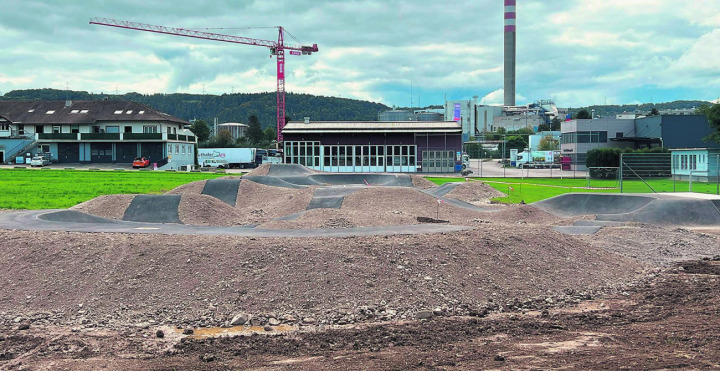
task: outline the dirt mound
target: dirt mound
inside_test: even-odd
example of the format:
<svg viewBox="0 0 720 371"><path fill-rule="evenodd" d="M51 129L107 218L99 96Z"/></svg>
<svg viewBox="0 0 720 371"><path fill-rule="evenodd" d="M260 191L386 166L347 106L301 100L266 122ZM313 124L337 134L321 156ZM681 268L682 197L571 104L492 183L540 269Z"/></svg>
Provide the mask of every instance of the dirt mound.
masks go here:
<svg viewBox="0 0 720 371"><path fill-rule="evenodd" d="M473 225L472 220L481 217L487 217L487 213L476 212L458 207L448 203L438 203L437 199L416 189L407 187L368 187L345 196L341 209L315 209L309 210L294 220L272 221L261 226L269 228L323 228L334 219L344 219L342 225L362 227L369 226L384 226L418 224L417 217L428 217L446 220L453 224L466 225Z"/></svg>
<svg viewBox="0 0 720 371"><path fill-rule="evenodd" d="M70 208L72 210L83 212L88 214L110 219L122 220L126 209L137 195L125 194L116 194L114 195L106 195L100 196L77 205Z"/></svg>
<svg viewBox="0 0 720 371"><path fill-rule="evenodd" d="M246 216L248 221L254 223L263 222L275 218L298 212L305 210L313 197L314 187L295 189L290 188L269 186L253 182L245 178L240 184L236 203L236 207L239 213Z"/></svg>
<svg viewBox="0 0 720 371"><path fill-rule="evenodd" d="M492 198L505 196L505 194L486 184L480 181L468 181L457 186L453 190L446 194L446 197L450 197L462 201L477 205L488 204Z"/></svg>
<svg viewBox="0 0 720 371"><path fill-rule="evenodd" d="M440 315L465 315L472 311L497 310L512 303L546 303L546 297L555 300L573 300L572 292L589 292L602 286L615 286L636 276L644 266L630 259L590 246L579 239L530 225L520 234L503 226L490 224L486 227L464 232L427 235L300 239L215 236L183 236L0 230L0 281L4 284L0 310L0 325L12 325L14 317L31 318L34 325L58 323L69 326L121 327L151 321L169 325L220 326L239 312L251 313L261 323L271 317L290 322L312 316L320 323L349 323L383 319L413 318L418 310L436 308Z"/></svg>
<svg viewBox="0 0 720 371"><path fill-rule="evenodd" d="M200 180L202 181L197 181L181 185L169 191L164 194L201 194L208 180Z"/></svg>
<svg viewBox="0 0 720 371"><path fill-rule="evenodd" d="M507 207L500 211L491 214L490 219L497 222L515 224L523 224L527 223L548 225L563 221L563 218L550 214L529 205L507 205Z"/></svg>
<svg viewBox="0 0 720 371"><path fill-rule="evenodd" d="M180 219L184 224L197 225L227 226L248 224L248 218L235 208L225 203L214 197L206 195L186 193L182 195L180 203L178 207L178 212Z"/></svg>
<svg viewBox="0 0 720 371"><path fill-rule="evenodd" d="M424 177L419 175L411 175L412 183L415 188L425 189L437 187L438 186L434 183L428 180Z"/></svg>
<svg viewBox="0 0 720 371"><path fill-rule="evenodd" d="M271 165L272 164L262 164L256 168L246 174L246 175L250 175L259 176L267 175L270 169Z"/></svg>

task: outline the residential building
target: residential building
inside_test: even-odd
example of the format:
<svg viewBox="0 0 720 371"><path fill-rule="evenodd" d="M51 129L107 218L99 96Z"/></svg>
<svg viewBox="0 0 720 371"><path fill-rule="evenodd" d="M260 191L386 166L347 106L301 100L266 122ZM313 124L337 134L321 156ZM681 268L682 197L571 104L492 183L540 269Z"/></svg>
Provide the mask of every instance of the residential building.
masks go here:
<svg viewBox="0 0 720 371"><path fill-rule="evenodd" d="M438 121L352 122L342 121L324 122L307 119L303 122L290 122L283 128L285 163L301 164L317 170L332 172L448 172L458 171L461 165L462 131L460 124L453 121Z"/></svg>
<svg viewBox="0 0 720 371"><path fill-rule="evenodd" d="M137 157L145 157L167 169L178 169L195 163L194 149L197 138L186 128L189 123L136 102L103 100L105 101L0 101L0 163L14 162L34 153L51 153L54 163L116 163L129 164Z"/></svg>

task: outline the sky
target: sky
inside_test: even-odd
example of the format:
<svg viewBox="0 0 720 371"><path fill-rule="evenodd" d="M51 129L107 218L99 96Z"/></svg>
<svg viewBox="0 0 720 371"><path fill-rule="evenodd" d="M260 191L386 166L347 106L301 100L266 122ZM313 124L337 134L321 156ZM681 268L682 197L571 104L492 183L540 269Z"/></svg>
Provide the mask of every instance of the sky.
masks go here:
<svg viewBox="0 0 720 371"><path fill-rule="evenodd" d="M446 100L472 99L473 95L486 104L501 104L503 97L503 0L407 1L385 0L259 0L212 1L114 0L80 1L0 0L0 36L4 42L0 58L0 94L19 89L48 88L78 90L99 93L193 93L220 94L276 91L276 65L267 48L120 29L88 24L93 16L277 41L277 26L283 26L293 37L286 35L286 43L318 44L319 52L309 56L286 56L286 91L367 100L393 106L441 105ZM517 104L552 98L560 107L693 100L715 100L720 98L720 0L547 0L543 1L517 0Z"/></svg>

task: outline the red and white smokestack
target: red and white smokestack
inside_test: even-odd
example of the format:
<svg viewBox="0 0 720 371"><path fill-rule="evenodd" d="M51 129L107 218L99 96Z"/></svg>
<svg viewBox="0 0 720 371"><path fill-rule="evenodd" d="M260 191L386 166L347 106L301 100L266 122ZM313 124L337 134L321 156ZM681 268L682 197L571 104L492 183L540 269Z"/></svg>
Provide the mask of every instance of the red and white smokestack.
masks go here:
<svg viewBox="0 0 720 371"><path fill-rule="evenodd" d="M504 0L504 76L504 106L515 106L515 92L516 38L516 0Z"/></svg>

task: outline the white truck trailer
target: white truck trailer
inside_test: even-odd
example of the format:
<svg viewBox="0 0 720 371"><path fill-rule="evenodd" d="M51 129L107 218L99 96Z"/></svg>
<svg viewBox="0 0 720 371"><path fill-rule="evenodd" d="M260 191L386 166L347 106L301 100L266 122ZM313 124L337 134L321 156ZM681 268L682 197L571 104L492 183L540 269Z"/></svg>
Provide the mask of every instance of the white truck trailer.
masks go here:
<svg viewBox="0 0 720 371"><path fill-rule="evenodd" d="M206 160L225 160L230 168L252 168L257 166L255 161L256 149L254 148L198 148L198 163L203 167Z"/></svg>

